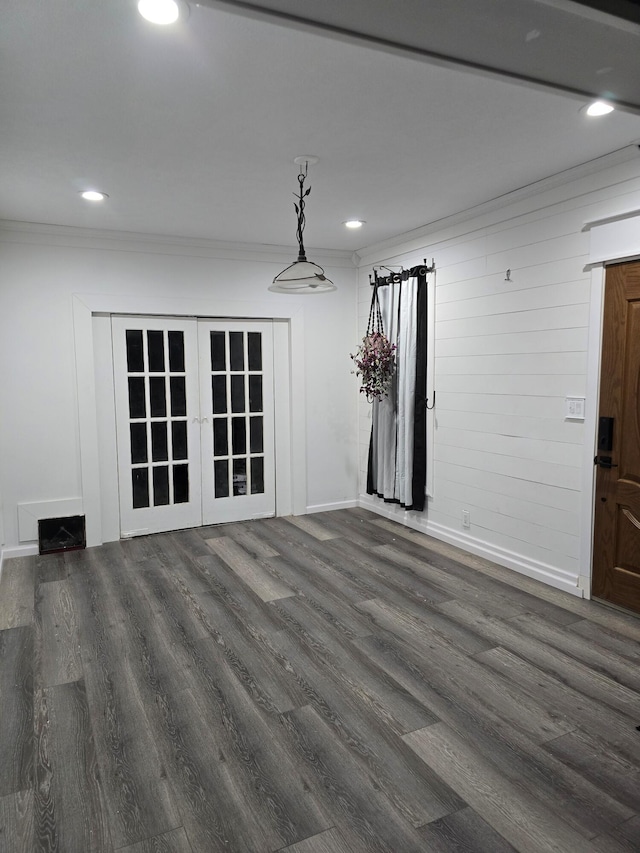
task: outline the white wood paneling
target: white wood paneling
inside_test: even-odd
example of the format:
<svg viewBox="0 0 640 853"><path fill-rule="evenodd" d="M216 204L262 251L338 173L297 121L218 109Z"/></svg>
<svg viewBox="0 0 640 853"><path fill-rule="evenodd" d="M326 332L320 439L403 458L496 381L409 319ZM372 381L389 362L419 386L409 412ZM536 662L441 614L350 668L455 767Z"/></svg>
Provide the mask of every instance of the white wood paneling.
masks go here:
<svg viewBox="0 0 640 853"><path fill-rule="evenodd" d="M588 302L589 294L589 281L583 280L496 294L464 299L437 305L438 322L467 317L478 318L491 315L501 315L561 306L573 305Z"/></svg>
<svg viewBox="0 0 640 853"><path fill-rule="evenodd" d="M438 373L440 377L447 375L492 375L510 373L521 375L545 374L550 375L570 375L584 372L586 360L586 352L542 352L534 354L516 354L484 355L476 354L471 359L464 355L455 355L438 358Z"/></svg>
<svg viewBox="0 0 640 853"><path fill-rule="evenodd" d="M509 395L472 393L466 394L448 393L438 388L438 416L444 411L458 411L470 414L483 413L513 415L534 418L558 418L563 417L564 407L564 400L557 397L514 394Z"/></svg>
<svg viewBox="0 0 640 853"><path fill-rule="evenodd" d="M538 538L537 543L529 543L523 540L486 527L475 530L473 535L469 532L461 533L461 538L466 535L473 539L477 539L485 545L493 548L497 551L504 551L514 555L525 555L530 560L537 562L543 567L552 567L566 573L577 586L578 568L578 559L562 553L551 548L543 547L547 537ZM429 525L434 525L450 531L454 529L452 523L452 517L444 513L432 509L429 513Z"/></svg>
<svg viewBox="0 0 640 853"><path fill-rule="evenodd" d="M424 514L406 513L365 497L364 504L401 521L578 595L588 588L595 415L581 423L565 420L565 396L586 396L587 410L592 416L597 406L597 374L601 317L594 308L598 287L589 269L590 223L604 224L597 237L607 236L606 219L626 214L631 223L640 208L640 160L619 163L563 186L552 186L535 196L441 223L386 252L375 247L361 252L359 323L366 322L364 309L368 302L368 275L374 263L410 266L418 256L436 259L435 317L432 335L435 340L436 427L432 436L433 488ZM359 462L362 494L365 490L369 422L361 406ZM471 528L462 529L462 508L470 512ZM600 257L611 251L594 242Z"/></svg>
<svg viewBox="0 0 640 853"><path fill-rule="evenodd" d="M439 432L447 429L466 430L502 437L517 437L582 446L583 432L583 424L575 421L561 421L556 417L524 417L511 415L474 412L470 419L468 410L448 410L440 404L437 421Z"/></svg>
<svg viewBox="0 0 640 853"><path fill-rule="evenodd" d="M498 473L533 482L542 482L546 484L579 491L581 486L580 470L572 466L550 463L543 460L522 459L480 450L450 446L437 442L434 451L436 461L461 465L490 473Z"/></svg>
<svg viewBox="0 0 640 853"><path fill-rule="evenodd" d="M514 518L527 519L530 523L553 530L559 531L578 537L580 520L578 511L561 510L546 503L536 503L511 496L457 482L452 479L444 479L439 485L439 497L451 501L456 508L462 507L470 511L472 527L480 522L473 509L480 508L484 511L490 511Z"/></svg>
<svg viewBox="0 0 640 853"><path fill-rule="evenodd" d="M483 336L453 339L441 339L436 342L436 357L440 360L445 357L455 356L460 357L518 353L530 354L572 352L582 352L586 354L588 341L588 330L584 328L561 329L547 329L543 337L536 331L524 332L517 334L505 334L493 336Z"/></svg>
<svg viewBox="0 0 640 853"><path fill-rule="evenodd" d="M565 512L578 513L580 506L580 493L574 489L567 486L559 486L534 480L526 480L518 475L518 471L513 469L505 474L485 469L479 469L446 460L442 463L435 461L435 471L436 479L439 485L445 482L459 483L483 490L487 493L501 495L510 500L515 498Z"/></svg>
<svg viewBox="0 0 640 853"><path fill-rule="evenodd" d="M529 545L536 545L574 559L578 558L579 537L548 526L489 509L483 501L481 505L469 505L464 508L470 511L470 535L478 535L486 539L485 531L491 531ZM460 526L461 515L458 502L444 497L439 497L437 506L440 513L454 519L455 526Z"/></svg>
<svg viewBox="0 0 640 853"><path fill-rule="evenodd" d="M437 388L442 391L462 393L507 394L544 396L545 394L564 398L567 394L573 396L584 396L586 380L584 374L548 375L512 374L476 375L471 374L463 375L439 375L436 368Z"/></svg>
<svg viewBox="0 0 640 853"><path fill-rule="evenodd" d="M457 300L496 295L502 293L514 293L520 290L558 285L569 281L582 280L588 285L590 280L588 273L582 271L582 258L573 258L563 261L546 263L527 268L509 268L511 272L509 280L506 279L506 269L491 274L478 276L462 281L452 281L448 283L439 280L437 291L438 295L438 305Z"/></svg>
<svg viewBox="0 0 640 853"><path fill-rule="evenodd" d="M543 460L547 463L551 463L579 468L581 461L581 445L564 443L527 437L517 437L501 434L460 429L443 428L439 425L437 438L439 447L450 447L474 450L515 458L519 460Z"/></svg>
<svg viewBox="0 0 640 853"><path fill-rule="evenodd" d="M536 331L545 332L550 329L586 328L589 315L589 303L585 303L533 310L519 311L484 317L480 320L474 316L442 322L436 316L436 339L468 337L482 335L499 335L517 332Z"/></svg>

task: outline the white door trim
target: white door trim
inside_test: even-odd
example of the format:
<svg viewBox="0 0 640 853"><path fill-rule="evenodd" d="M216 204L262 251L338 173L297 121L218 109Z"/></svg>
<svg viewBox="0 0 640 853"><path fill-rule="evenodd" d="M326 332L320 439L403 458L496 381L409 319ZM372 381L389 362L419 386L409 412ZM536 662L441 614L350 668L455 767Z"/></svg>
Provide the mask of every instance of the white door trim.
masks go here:
<svg viewBox="0 0 640 853"><path fill-rule="evenodd" d="M585 425L583 452L583 465L581 519L580 570L579 582L585 597L591 597L595 495L595 470L593 462L596 451L598 407L599 403L606 265L640 257L640 211L634 210L586 223L583 230L590 231L589 265L591 269L591 280L589 334L587 350Z"/></svg>
<svg viewBox="0 0 640 853"><path fill-rule="evenodd" d="M276 408L287 404L287 409L276 415L286 426L278 440L276 459L276 511L278 515L306 513L306 408L304 354L304 315L302 306L288 301L263 302L221 301L217 299L178 299L131 295L73 294L73 313L81 482L86 524L87 546L98 545L107 540L103 533L104 504L113 502L113 487L101 481L99 428L94 349L94 320L107 319L110 314L131 314L215 318L244 318L274 320L277 340L276 353L288 359L288 370L275 370L275 392ZM104 530L110 538L114 538L110 531ZM115 437L115 417L112 431ZM100 433L106 432L102 423Z"/></svg>

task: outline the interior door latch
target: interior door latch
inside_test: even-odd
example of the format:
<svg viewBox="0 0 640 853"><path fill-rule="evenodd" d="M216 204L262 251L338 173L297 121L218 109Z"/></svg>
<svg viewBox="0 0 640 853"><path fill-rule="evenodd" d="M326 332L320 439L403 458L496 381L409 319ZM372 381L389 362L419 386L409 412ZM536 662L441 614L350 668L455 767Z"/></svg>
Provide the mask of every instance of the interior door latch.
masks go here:
<svg viewBox="0 0 640 853"><path fill-rule="evenodd" d="M618 465L612 462L612 457L610 456L599 455L594 458L594 464L596 464L602 468L609 469L618 467Z"/></svg>

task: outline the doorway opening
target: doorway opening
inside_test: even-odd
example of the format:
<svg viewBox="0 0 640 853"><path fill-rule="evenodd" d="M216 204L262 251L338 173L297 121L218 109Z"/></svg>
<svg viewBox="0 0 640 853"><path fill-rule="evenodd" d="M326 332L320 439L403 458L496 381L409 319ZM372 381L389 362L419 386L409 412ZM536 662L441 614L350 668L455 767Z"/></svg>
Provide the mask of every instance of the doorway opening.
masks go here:
<svg viewBox="0 0 640 853"><path fill-rule="evenodd" d="M606 269L598 431L596 464L595 509L594 521L592 595L640 614L640 276L640 261L612 264Z"/></svg>
<svg viewBox="0 0 640 853"><path fill-rule="evenodd" d="M273 325L271 321L121 316L112 318L112 333L120 518L120 535L124 537L225 522L267 517L275 515L275 479Z"/></svg>

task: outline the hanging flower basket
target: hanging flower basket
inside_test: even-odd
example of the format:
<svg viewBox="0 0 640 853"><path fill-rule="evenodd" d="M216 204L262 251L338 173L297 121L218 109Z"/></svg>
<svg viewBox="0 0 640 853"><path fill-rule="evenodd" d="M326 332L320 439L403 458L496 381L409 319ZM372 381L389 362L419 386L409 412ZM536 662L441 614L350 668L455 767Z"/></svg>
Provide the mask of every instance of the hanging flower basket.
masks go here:
<svg viewBox="0 0 640 853"><path fill-rule="evenodd" d="M360 392L365 394L369 402L382 400L388 393L395 368L395 355L396 345L390 342L384 333L381 313L376 285L374 285L367 332L355 353L350 355L356 366L355 375L361 378Z"/></svg>
<svg viewBox="0 0 640 853"><path fill-rule="evenodd" d="M384 334L376 331L365 336L362 342L351 356L356 366L355 375L361 377L360 393L365 394L369 402L383 399L387 394L392 380L395 367L395 355L396 345L389 342Z"/></svg>

